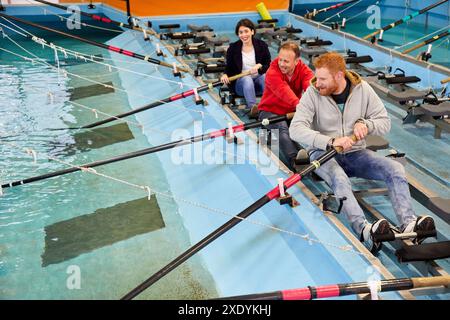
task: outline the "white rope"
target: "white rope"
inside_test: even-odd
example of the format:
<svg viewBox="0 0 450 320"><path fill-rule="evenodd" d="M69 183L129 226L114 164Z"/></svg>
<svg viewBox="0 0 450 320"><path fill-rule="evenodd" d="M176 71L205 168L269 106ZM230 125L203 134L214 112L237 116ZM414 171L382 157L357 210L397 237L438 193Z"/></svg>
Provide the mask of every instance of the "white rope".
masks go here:
<svg viewBox="0 0 450 320"><path fill-rule="evenodd" d="M175 84L179 84L179 81L170 80L165 78L155 76L139 72L124 68L98 61L91 55L86 54L68 49L59 46L55 46L58 50L66 54L68 53L78 59L80 58L84 59L85 62L89 61L93 63L105 66L109 68L115 68L115 69L135 74L153 79ZM31 37L33 41L40 44L44 47L44 46L51 47L46 40L38 37L30 33L25 30ZM149 66L149 62L137 62L133 61L103 58L105 60L118 61L127 63L137 63ZM189 87L194 88L198 86L198 84L192 83L185 83L185 85ZM27 36L22 33L20 33L13 29L9 27L7 28L18 33L25 37ZM2 18L17 27L15 24L3 17ZM154 66L157 70L162 67L154 64ZM7 26L1 23L0 23L0 25Z"/></svg>
<svg viewBox="0 0 450 320"><path fill-rule="evenodd" d="M246 222L266 228L276 232L284 233L301 239L306 241L310 244L316 243L321 245L335 248L346 252L350 252L364 256L364 254L353 249L353 247L349 245L340 246L333 243L324 242L310 237L310 234L303 234L279 228L278 227L266 224L259 221L247 218L243 218L222 210L210 207L204 204L186 199L164 192L159 191L147 185L139 185L117 178L101 173L92 168L74 165L51 156L45 155L47 159L66 165L72 168L76 168L84 172L93 174L110 180L124 184L128 186L143 190L145 191L150 200L151 193L176 200L190 205L233 218L236 218ZM4 141L2 139L1 143L5 144L27 151L27 148L23 148L13 143Z"/></svg>
<svg viewBox="0 0 450 320"><path fill-rule="evenodd" d="M14 43L23 50L35 57L35 59L27 57L22 56L18 54L3 48L0 48L1 50L22 58L33 63L36 62L42 65L45 65L53 69L57 69L57 68L48 63L43 61L37 56L32 53L23 47L8 36L6 35L7 38ZM104 84L104 83L72 73L68 72L64 70L65 76L69 75L97 84L114 89L128 94L130 90L127 90L113 86ZM176 106L189 112L198 113L204 115L203 111L200 111L187 108L179 104L175 104ZM163 105L168 103L161 100L154 100L149 103L159 102ZM139 93L135 93L136 96L142 97L146 99L150 98ZM215 119L211 114L206 115Z"/></svg>

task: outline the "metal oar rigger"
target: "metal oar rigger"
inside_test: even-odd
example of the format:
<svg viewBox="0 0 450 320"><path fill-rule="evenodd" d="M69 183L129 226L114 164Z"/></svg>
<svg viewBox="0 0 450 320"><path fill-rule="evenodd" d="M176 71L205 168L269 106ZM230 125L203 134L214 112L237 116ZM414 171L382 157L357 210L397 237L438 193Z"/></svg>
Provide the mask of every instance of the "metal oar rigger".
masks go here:
<svg viewBox="0 0 450 320"><path fill-rule="evenodd" d="M120 48L114 46L108 45L71 34L58 30L44 26L19 18L5 14L0 12L0 17L7 19L13 20L20 23L37 28L43 30L54 33L86 43L95 46L114 52L127 56L148 62L154 64L170 68L174 66L166 62L162 61L146 56L133 52ZM184 68L177 66L177 70L184 72L188 72L188 70Z"/></svg>
<svg viewBox="0 0 450 320"><path fill-rule="evenodd" d="M122 300L127 300L132 299L141 293L180 265L198 252L212 242L228 231L272 200L280 197L281 193L281 186L277 186L270 191L230 220L188 249L164 267L122 297ZM294 185L302 179L302 177L312 172L331 159L339 152L343 152L341 147L336 147L326 152L316 160L314 161L299 173L294 174L284 181L283 187L283 192ZM353 135L351 138L355 141L358 139Z"/></svg>
<svg viewBox="0 0 450 320"><path fill-rule="evenodd" d="M9 188L26 184L63 175L83 170L84 169L96 167L133 158L170 149L181 146L197 142L204 141L221 137L225 137L229 134L234 134L234 133L265 126L271 124L292 119L294 114L291 113L286 115L272 117L264 119L260 121L245 123L204 134L172 142L157 146L144 149L137 151L124 154L109 159L101 160L76 166L70 168L52 172L45 174L29 178L8 183L2 184L0 188Z"/></svg>

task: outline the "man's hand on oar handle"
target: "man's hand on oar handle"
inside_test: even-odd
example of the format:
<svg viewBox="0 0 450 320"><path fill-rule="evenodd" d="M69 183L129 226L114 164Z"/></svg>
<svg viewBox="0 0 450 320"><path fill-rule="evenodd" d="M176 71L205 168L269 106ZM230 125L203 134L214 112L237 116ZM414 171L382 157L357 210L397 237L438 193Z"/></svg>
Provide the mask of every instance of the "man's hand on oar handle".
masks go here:
<svg viewBox="0 0 450 320"><path fill-rule="evenodd" d="M335 150L339 153L341 153L350 150L354 144L358 141L357 137L354 135L350 136L352 137L346 137L335 138L333 142L333 146Z"/></svg>
<svg viewBox="0 0 450 320"><path fill-rule="evenodd" d="M255 66L250 69L246 71L231 77L228 77L228 75L224 73L220 79L221 82L225 84L229 84L230 82L238 79L245 76L257 73L257 70L261 68L263 66L260 64L256 64Z"/></svg>

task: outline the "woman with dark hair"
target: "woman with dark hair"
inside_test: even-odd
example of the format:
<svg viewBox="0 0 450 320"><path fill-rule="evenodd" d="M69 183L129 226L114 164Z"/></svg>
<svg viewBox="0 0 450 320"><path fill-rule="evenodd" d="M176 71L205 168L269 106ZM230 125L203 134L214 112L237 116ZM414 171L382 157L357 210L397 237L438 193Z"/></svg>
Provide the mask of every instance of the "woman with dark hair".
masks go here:
<svg viewBox="0 0 450 320"><path fill-rule="evenodd" d="M236 24L235 33L239 38L237 42L231 43L227 51L226 60L226 70L221 79L222 83L229 85L231 90L240 96L244 96L248 107L251 108L256 104L256 95L262 93L264 89L265 73L270 65L271 59L270 53L267 45L264 41L254 38L255 30L254 24L248 19L242 19ZM234 83L230 83L229 78L230 77L248 70L251 70L251 75L240 78ZM256 64L261 64L263 68L257 69Z"/></svg>

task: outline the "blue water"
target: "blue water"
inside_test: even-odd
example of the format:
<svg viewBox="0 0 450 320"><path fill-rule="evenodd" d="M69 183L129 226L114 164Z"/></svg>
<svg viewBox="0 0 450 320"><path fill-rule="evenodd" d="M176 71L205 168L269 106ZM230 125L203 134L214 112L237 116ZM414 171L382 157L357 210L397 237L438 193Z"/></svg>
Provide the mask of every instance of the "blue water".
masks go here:
<svg viewBox="0 0 450 320"><path fill-rule="evenodd" d="M448 30L448 27L441 30L441 27L429 25L428 26L411 20L392 29L385 31L383 35L383 42L377 42L381 45L401 52L431 37ZM432 56L429 61L433 63L442 65L448 68L450 67L450 44L448 36L432 43ZM366 19L357 18L349 22L344 30L344 31L360 37L363 37L375 31L368 29ZM424 46L409 53L411 56L415 57L420 53L427 50L427 46ZM381 19L381 27L386 26L394 21L386 19ZM424 37L426 37L416 43L412 41ZM427 37L426 35L433 33Z"/></svg>
<svg viewBox="0 0 450 320"><path fill-rule="evenodd" d="M76 237L88 218L97 216L98 210L147 197L146 191L90 174L80 172L5 190L0 200L0 299L117 299L170 258L174 257L187 247L189 243L186 232L177 215L177 206L171 197L155 196L161 211L164 225L143 234L129 226L125 221L117 220L117 231L107 235L103 229L109 223L97 219L87 238ZM64 164L46 160L45 153L73 164L81 164L148 147L149 143L138 126L128 125L135 138L96 149L88 143L95 135L84 137L87 148L82 153L74 138L76 131L51 129L82 125L97 121L93 113L70 103L70 89L94 84L71 76L67 78L48 67L30 63L1 50L0 55L0 130L3 141L14 143L17 147L1 144L1 179L3 183L67 168ZM191 263L183 265L152 291L140 296L151 299L202 298L216 294L213 282L208 278L208 274L194 257ZM98 172L138 185L158 186L155 190L165 191L169 189L158 158L151 155L97 168ZM112 114L118 114L129 108L125 92L117 92L89 97L73 101ZM114 86L122 87L116 71L94 63L75 63L71 62L64 70L101 82L112 81ZM45 261L50 249L46 247L45 232L50 228L57 228L61 235L68 234L78 240L71 246L58 248L58 238L46 239L56 243L51 252L53 258L64 260L58 264ZM102 54L106 60L111 57L107 51L78 42L46 35L46 39L58 45L92 55ZM27 49L50 63L54 63L54 52L18 36L13 39ZM0 47L27 56L26 52L5 38L0 40ZM95 41L105 42L116 34L101 34L93 32L86 36ZM77 246L86 248L82 254L71 258L64 257ZM33 148L37 153L38 159L35 165L32 156L23 152L21 148ZM79 288L71 282L80 271ZM104 239L97 239L96 235L108 238L111 243L99 245ZM120 238L123 231L130 235L125 239ZM61 64L65 58L60 54ZM52 100L47 92L54 94Z"/></svg>

